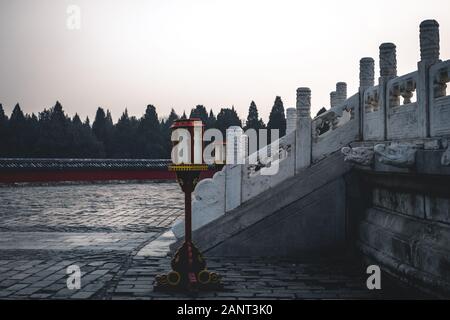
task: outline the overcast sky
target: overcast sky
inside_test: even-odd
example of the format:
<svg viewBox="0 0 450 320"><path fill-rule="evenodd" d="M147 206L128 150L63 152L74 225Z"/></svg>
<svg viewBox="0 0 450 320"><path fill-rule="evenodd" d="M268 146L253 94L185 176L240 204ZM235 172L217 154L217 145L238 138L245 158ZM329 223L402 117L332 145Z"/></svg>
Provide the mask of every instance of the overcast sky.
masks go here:
<svg viewBox="0 0 450 320"><path fill-rule="evenodd" d="M383 42L394 42L397 46L399 74L403 74L415 70L419 55L419 24L423 19L434 18L441 24L441 59L450 59L450 0L411 1L397 0L300 1L224 0L0 0L0 100L8 115L17 101L26 113L38 112L60 100L69 116L75 113L92 118L98 106L109 108L115 121L126 106L132 115L141 116L147 104L154 104L160 116L166 116L172 107L179 113L201 103L217 112L220 108L234 105L241 117L245 117L251 100L255 101L265 122L276 95L282 96L285 107L295 106L296 87L307 86L312 89L313 112L329 104L329 93L338 81L347 81L349 94L356 92L358 84L358 66L360 57L371 56L376 60L376 73L378 78L378 46ZM67 6L74 4L81 8L81 30L67 29Z"/></svg>

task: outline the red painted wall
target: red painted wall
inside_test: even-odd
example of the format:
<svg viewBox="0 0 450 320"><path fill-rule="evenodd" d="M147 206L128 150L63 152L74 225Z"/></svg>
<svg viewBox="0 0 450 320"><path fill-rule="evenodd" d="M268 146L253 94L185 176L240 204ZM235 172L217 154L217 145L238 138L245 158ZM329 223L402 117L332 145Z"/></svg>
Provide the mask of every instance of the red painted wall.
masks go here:
<svg viewBox="0 0 450 320"><path fill-rule="evenodd" d="M31 182L47 182L70 181L94 181L117 180L175 180L176 177L174 172L150 170L141 171L137 170L120 170L108 171L96 170L83 171L24 171L0 172L0 183ZM206 171L201 174L201 179L212 177L216 171Z"/></svg>

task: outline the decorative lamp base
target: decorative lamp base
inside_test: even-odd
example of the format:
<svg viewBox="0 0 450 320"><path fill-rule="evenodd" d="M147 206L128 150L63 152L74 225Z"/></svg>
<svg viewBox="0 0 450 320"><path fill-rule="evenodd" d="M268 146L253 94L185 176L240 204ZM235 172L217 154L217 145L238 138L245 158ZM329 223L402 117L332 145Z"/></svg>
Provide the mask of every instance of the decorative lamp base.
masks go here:
<svg viewBox="0 0 450 320"><path fill-rule="evenodd" d="M173 165L169 166L169 171L175 171L177 175L177 179L185 195L185 241L175 254L171 263L172 271L167 274L157 276L155 280L154 291L184 292L188 292L192 293L197 291L216 290L222 288L219 275L206 269L206 262L200 252L192 242L192 220L191 195L194 190L199 178L201 172L208 169L207 165L199 165L193 164L191 165Z"/></svg>
<svg viewBox="0 0 450 320"><path fill-rule="evenodd" d="M171 262L172 270L167 274L156 276L154 289L155 291L174 292L192 292L201 291L218 290L222 288L219 274L212 272L206 269L206 262L198 249L194 245L191 241L186 241L178 250L175 254Z"/></svg>

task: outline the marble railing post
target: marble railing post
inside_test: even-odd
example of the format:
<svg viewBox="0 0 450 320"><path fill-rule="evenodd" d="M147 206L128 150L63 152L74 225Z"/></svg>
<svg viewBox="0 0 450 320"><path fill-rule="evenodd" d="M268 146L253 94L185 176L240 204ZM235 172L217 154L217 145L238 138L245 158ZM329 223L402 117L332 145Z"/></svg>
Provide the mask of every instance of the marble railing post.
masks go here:
<svg viewBox="0 0 450 320"><path fill-rule="evenodd" d="M391 43L383 43L380 47L380 80L384 80L388 79L389 80L393 78L397 77L397 67L396 48L395 44Z"/></svg>
<svg viewBox="0 0 450 320"><path fill-rule="evenodd" d="M374 86L374 79L375 75L374 64L374 59L370 57L365 57L360 60L359 88L359 115L360 119L359 124L359 136L360 140L363 140L364 132L363 133L364 127L364 114L365 116L364 96L365 90L370 87Z"/></svg>
<svg viewBox="0 0 450 320"><path fill-rule="evenodd" d="M426 20L421 23L420 28L420 42L421 58L421 62L425 62L429 65L435 64L436 62L440 61L440 46L439 23L435 20Z"/></svg>
<svg viewBox="0 0 450 320"><path fill-rule="evenodd" d="M226 137L227 141L226 150L226 158L225 183L225 213L237 207L241 204L242 169L241 166L244 162L246 150L246 136L245 136L242 128L238 126L232 126L226 130Z"/></svg>
<svg viewBox="0 0 450 320"><path fill-rule="evenodd" d="M432 65L440 61L440 46L439 25L437 21L433 20L425 20L420 25L420 42L421 60L418 64L418 80L416 94L417 92L418 113L418 121L420 137L430 137L430 116L431 112L430 108L433 95L430 86L431 79L429 77L429 70Z"/></svg>
<svg viewBox="0 0 450 320"><path fill-rule="evenodd" d="M395 44L391 43L383 43L380 47L380 57L379 55L380 63L379 93L380 98L379 105L379 109L383 115L383 119L379 124L382 128L381 132L384 133L379 138L386 141L387 135L387 109L389 102L389 92L387 92L387 82L393 78L397 77L397 67L396 48Z"/></svg>
<svg viewBox="0 0 450 320"><path fill-rule="evenodd" d="M331 108L332 108L340 104L344 103L347 98L347 84L344 82L338 82L336 85L336 90L330 93L330 104Z"/></svg>
<svg viewBox="0 0 450 320"><path fill-rule="evenodd" d="M345 102L347 98L347 84L344 82L338 82L336 85L336 94L337 104L341 104Z"/></svg>
<svg viewBox="0 0 450 320"><path fill-rule="evenodd" d="M368 88L374 86L374 59L370 57L365 57L360 60L360 72L359 79L360 83L359 87L362 88Z"/></svg>
<svg viewBox="0 0 450 320"><path fill-rule="evenodd" d="M338 92L334 91L330 93L330 106L331 108L335 107L338 103L337 102L337 93Z"/></svg>
<svg viewBox="0 0 450 320"><path fill-rule="evenodd" d="M300 172L301 170L310 166L311 162L311 142L312 138L311 125L312 127L311 118L311 89L302 87L297 89L297 119L296 142L296 173Z"/></svg>
<svg viewBox="0 0 450 320"><path fill-rule="evenodd" d="M297 112L296 108L287 108L286 111L286 134L288 134L296 130L297 122Z"/></svg>
<svg viewBox="0 0 450 320"><path fill-rule="evenodd" d="M242 164L244 157L244 151L245 146L243 142L243 137L244 133L242 128L238 126L230 126L226 131L226 163L231 165L238 164Z"/></svg>

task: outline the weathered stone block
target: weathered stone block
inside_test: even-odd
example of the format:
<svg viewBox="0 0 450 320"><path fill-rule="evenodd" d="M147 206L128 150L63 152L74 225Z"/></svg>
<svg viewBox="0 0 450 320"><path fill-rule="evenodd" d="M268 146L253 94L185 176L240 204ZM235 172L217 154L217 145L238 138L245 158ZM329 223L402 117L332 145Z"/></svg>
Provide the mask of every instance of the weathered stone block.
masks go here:
<svg viewBox="0 0 450 320"><path fill-rule="evenodd" d="M231 211L237 207L241 204L241 196L242 174L242 170L243 165L228 165L225 174L225 212Z"/></svg>
<svg viewBox="0 0 450 320"><path fill-rule="evenodd" d="M426 217L427 219L445 223L450 224L450 199L432 196L425 196L425 205Z"/></svg>
<svg viewBox="0 0 450 320"><path fill-rule="evenodd" d="M382 188L373 188L373 205L382 208L389 210L395 211L400 213L421 218L425 218L424 205L424 196L422 195L412 193L390 190Z"/></svg>

